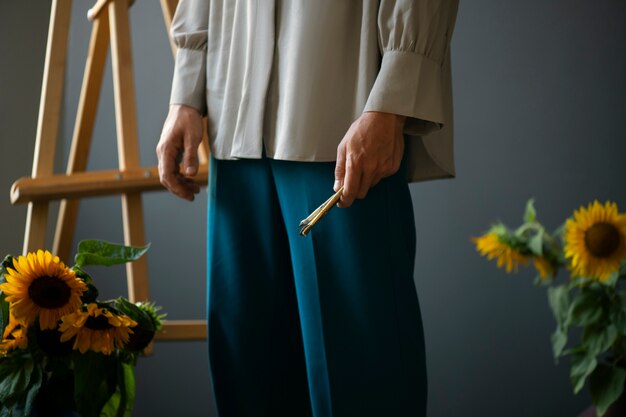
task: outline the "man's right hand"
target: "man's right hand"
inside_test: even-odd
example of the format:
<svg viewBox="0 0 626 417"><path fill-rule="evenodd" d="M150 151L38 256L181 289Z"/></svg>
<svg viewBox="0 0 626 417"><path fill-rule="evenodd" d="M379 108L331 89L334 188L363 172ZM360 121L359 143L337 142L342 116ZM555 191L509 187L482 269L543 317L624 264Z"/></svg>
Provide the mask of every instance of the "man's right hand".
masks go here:
<svg viewBox="0 0 626 417"><path fill-rule="evenodd" d="M197 174L199 165L197 154L202 138L203 127L201 114L194 108L184 105L175 104L170 106L169 112L164 125L159 142L156 148L160 181L162 185L174 194L189 201L193 201L195 196L200 190L199 185L191 178ZM183 152L183 172L180 172L176 157Z"/></svg>

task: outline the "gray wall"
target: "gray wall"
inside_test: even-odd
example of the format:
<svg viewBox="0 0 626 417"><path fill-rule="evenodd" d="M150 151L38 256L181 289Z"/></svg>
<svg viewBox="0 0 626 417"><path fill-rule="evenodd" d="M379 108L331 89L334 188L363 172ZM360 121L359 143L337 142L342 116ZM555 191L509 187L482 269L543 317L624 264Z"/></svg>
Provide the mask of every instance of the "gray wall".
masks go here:
<svg viewBox="0 0 626 417"><path fill-rule="evenodd" d="M548 338L553 326L544 291L533 287L531 270L509 277L476 255L469 240L498 218L515 226L520 219L526 199L535 196L540 216L547 225L557 226L573 209L596 198L614 200L626 212L623 157L626 153L626 59L623 52L626 39L626 3L620 0L537 0L521 2L477 0L461 3L453 47L458 179L411 185L419 234L416 279L424 316L430 381L429 417L560 417L574 416L590 402L587 393L574 397L569 386L567 362L554 366ZM0 201L0 253L20 253L26 207L11 207L7 197L12 180L30 174L50 2L38 0L0 0L0 187L6 194ZM164 306L170 318L204 318L205 192L195 203L189 204L164 194L149 194L144 198L148 239L153 245L149 257L152 298ZM158 343L153 357L140 361L137 370L138 386L136 416L213 416L204 343ZM142 164L155 164L154 148L166 112L172 61L157 1L137 1L131 12ZM65 101L58 160L65 165L90 28L84 13L91 2L76 1L74 7ZM77 239L92 237L122 241L120 205L116 197L87 200L82 206ZM106 76L94 138L90 170L117 166L110 71ZM122 268L93 271L106 297L126 291Z"/></svg>

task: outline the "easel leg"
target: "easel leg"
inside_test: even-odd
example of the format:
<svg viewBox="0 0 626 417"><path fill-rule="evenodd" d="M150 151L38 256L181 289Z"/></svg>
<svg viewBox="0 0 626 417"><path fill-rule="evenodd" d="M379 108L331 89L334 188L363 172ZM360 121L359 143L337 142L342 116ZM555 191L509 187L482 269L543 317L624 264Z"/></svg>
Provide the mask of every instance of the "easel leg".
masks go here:
<svg viewBox="0 0 626 417"><path fill-rule="evenodd" d="M161 0L161 5L164 17L166 28L168 35L170 30L173 18L179 0ZM170 36L168 36L173 54L176 55L176 51L177 49Z"/></svg>
<svg viewBox="0 0 626 417"><path fill-rule="evenodd" d="M200 164L204 165L209 163L208 158L210 152L209 151L207 128L206 129L207 124L207 120L205 117L203 120L203 136L202 141L198 149L198 159Z"/></svg>
<svg viewBox="0 0 626 417"><path fill-rule="evenodd" d="M66 173L71 174L84 171L86 169L103 77L109 42L109 28L108 11L106 7L97 17L93 27L89 46L88 55L74 129L71 148ZM61 259L70 259L75 229L79 208L79 200L61 200L56 227L53 250Z"/></svg>
<svg viewBox="0 0 626 417"><path fill-rule="evenodd" d="M32 178L53 175L57 139L63 93L63 87L66 59L67 45L70 23L72 0L53 0L51 10L51 16L48 37L43 81L32 173ZM41 203L29 203L26 224L23 253L45 247L45 237L47 226L48 202Z"/></svg>
<svg viewBox="0 0 626 417"><path fill-rule="evenodd" d="M128 4L126 0L112 0L109 4L109 10L113 75L118 145L119 165L121 170L140 167L136 120L136 111L134 97L134 83L133 79ZM122 197L122 202L125 244L139 246L144 245L144 224L141 194L137 193L124 193ZM141 301L148 300L147 258L144 256L137 261L127 264L127 269L129 296L130 301Z"/></svg>

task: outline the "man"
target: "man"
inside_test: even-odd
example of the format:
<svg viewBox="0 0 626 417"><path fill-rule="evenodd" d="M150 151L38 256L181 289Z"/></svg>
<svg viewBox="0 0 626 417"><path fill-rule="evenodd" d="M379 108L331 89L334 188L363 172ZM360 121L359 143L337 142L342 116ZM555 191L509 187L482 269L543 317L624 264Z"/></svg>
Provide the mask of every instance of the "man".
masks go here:
<svg viewBox="0 0 626 417"><path fill-rule="evenodd" d="M219 416L423 416L426 412L426 374L422 325L413 278L415 247L414 215L407 182L453 176L449 45L458 5L458 0L181 0L171 30L178 49L169 112L157 150L161 181L172 193L191 201L199 189L193 178L199 168L196 155L202 132L202 115L207 115L211 154L208 223L208 318L210 367ZM307 237L299 236L297 223L342 186L341 210L332 210ZM178 172L177 155L183 151L183 172Z"/></svg>

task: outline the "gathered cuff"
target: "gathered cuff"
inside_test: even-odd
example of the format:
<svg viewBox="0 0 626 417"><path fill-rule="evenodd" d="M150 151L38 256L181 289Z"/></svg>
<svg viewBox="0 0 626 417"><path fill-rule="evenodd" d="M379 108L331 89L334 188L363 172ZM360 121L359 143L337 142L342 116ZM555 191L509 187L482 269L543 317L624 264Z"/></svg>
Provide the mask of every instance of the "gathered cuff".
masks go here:
<svg viewBox="0 0 626 417"><path fill-rule="evenodd" d="M405 51L391 50L384 52L380 70L369 96L364 111L374 111L397 114L407 117L404 132L410 135L424 135L441 128L445 122L443 76L443 69L440 63L425 56L417 53Z"/></svg>
<svg viewBox="0 0 626 417"><path fill-rule="evenodd" d="M206 115L207 110L206 101L206 51L197 49L179 48L176 54L175 66L170 99L170 104L183 104L197 109L202 115Z"/></svg>

